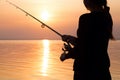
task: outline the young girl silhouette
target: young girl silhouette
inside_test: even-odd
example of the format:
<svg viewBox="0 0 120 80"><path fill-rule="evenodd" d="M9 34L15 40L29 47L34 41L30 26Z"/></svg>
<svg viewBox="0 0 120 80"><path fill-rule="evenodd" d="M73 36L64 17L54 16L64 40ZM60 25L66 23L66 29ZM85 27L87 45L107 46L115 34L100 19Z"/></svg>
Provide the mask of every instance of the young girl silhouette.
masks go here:
<svg viewBox="0 0 120 80"><path fill-rule="evenodd" d="M79 20L79 24L77 32L77 37L75 37L68 35L63 35L62 40L66 42L68 42L74 45L74 48L70 49L68 54L62 54L60 58L62 60L60 61L64 61L66 59L72 58L75 59L73 68L74 72L74 80L111 80L111 75L109 70L110 66L110 61L107 50L108 50L108 46L110 38L111 39L113 39L112 30L113 23L112 20L111 16L109 12L109 8L107 5L107 0L83 0L84 2L85 7L91 12L89 13L87 13L80 16Z"/></svg>

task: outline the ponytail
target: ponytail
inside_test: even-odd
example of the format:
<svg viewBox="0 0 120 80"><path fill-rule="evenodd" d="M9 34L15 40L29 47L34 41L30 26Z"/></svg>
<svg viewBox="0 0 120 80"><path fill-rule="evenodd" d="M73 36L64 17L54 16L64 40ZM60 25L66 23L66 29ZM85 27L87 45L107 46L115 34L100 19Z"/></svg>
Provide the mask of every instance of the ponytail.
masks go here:
<svg viewBox="0 0 120 80"><path fill-rule="evenodd" d="M111 40L115 40L114 36L113 35L112 32L113 32L113 26L112 26L113 25L113 22L111 21L111 23L110 23L111 26L108 27L108 32L109 32L109 39L111 39ZM110 7L107 6L107 4L104 5L104 8L103 8L105 13L106 13L106 16L108 16L108 18L111 18L111 15L110 15L109 10L110 10ZM112 20L112 19L111 20Z"/></svg>
<svg viewBox="0 0 120 80"><path fill-rule="evenodd" d="M105 12L109 13L110 7L107 6L107 4L108 3L104 4L103 8Z"/></svg>
<svg viewBox="0 0 120 80"><path fill-rule="evenodd" d="M111 23L109 23L108 29L109 35L109 39L114 40L115 40L115 39L112 33L113 31L113 24L111 16L109 12L110 11L110 7L108 6L107 5L107 0L102 0L104 1L103 4L103 9L106 14L107 17L110 18L111 18Z"/></svg>

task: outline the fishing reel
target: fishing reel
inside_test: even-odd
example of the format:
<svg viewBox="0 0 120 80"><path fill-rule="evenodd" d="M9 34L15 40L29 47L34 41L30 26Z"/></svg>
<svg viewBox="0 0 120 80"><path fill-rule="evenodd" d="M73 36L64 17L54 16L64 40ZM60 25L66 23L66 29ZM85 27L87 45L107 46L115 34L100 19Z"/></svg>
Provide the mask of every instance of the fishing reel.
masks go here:
<svg viewBox="0 0 120 80"><path fill-rule="evenodd" d="M67 55L72 48L71 44L69 42L65 42L67 43L64 43L64 47L62 49L63 52L60 57L60 60L63 61L66 59L66 53Z"/></svg>
<svg viewBox="0 0 120 80"><path fill-rule="evenodd" d="M64 47L62 49L65 53L69 52L72 48L71 44L69 42L65 42L67 43L64 43Z"/></svg>

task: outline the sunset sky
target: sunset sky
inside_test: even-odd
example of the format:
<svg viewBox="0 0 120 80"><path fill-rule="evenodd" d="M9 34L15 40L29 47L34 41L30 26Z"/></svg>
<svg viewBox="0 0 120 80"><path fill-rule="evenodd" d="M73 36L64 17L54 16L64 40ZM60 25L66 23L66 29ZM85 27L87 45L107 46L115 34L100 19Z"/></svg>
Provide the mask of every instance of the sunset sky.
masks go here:
<svg viewBox="0 0 120 80"><path fill-rule="evenodd" d="M76 32L78 25L78 17L84 13L88 13L90 11L86 10L86 9L83 4L83 0L8 0L11 2L17 5L31 14L45 23L50 26L57 31L62 34L67 34L76 36ZM0 35L0 39L37 39L61 39L60 37L50 30L46 28L41 28L41 24L32 18L28 16L24 13L18 9L14 7L8 3L4 0L0 0ZM108 5L110 6L111 10L111 12L110 10L114 23L114 35L116 39L120 39L120 9L119 9L120 7L119 2L120 4L120 0L108 0Z"/></svg>

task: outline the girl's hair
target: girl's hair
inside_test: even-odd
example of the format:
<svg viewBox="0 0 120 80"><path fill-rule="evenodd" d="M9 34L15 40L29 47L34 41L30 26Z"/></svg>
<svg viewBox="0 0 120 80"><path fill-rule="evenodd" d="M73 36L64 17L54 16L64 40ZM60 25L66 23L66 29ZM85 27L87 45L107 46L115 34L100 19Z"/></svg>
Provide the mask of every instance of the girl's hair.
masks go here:
<svg viewBox="0 0 120 80"><path fill-rule="evenodd" d="M102 8L105 13L106 13L106 17L111 18L111 17L109 13L110 8L107 6L107 0L84 0L84 5L85 3L86 8L94 8L98 7ZM114 39L113 35L112 34L112 28L113 22L111 20L111 24L110 22L108 28L109 33L109 37L110 39Z"/></svg>
<svg viewBox="0 0 120 80"><path fill-rule="evenodd" d="M107 0L84 0L84 3L87 8L93 8L100 7L108 12L109 12L109 7L107 5Z"/></svg>

